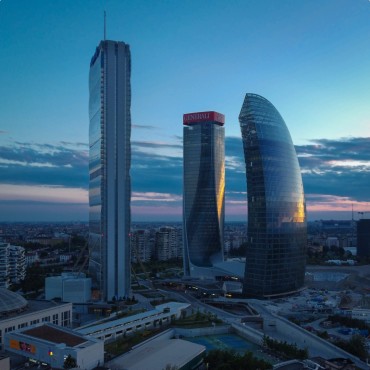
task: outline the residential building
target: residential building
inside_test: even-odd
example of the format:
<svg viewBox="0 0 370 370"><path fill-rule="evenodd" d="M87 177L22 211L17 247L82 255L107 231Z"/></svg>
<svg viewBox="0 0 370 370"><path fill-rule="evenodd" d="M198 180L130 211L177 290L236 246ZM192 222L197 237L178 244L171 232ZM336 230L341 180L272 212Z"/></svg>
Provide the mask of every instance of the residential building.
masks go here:
<svg viewBox="0 0 370 370"><path fill-rule="evenodd" d="M169 227L161 227L156 233L155 245L156 257L157 260L162 261L181 257L179 245L179 233L177 228Z"/></svg>
<svg viewBox="0 0 370 370"><path fill-rule="evenodd" d="M131 234L131 252L132 250L131 258L132 262L136 263L143 262L150 262L152 253L150 241L150 234L149 230L139 229L141 230L134 230Z"/></svg>
<svg viewBox="0 0 370 370"><path fill-rule="evenodd" d="M8 248L9 244L0 242L0 287L3 288L8 288L9 286L9 277L8 266L9 252Z"/></svg>
<svg viewBox="0 0 370 370"><path fill-rule="evenodd" d="M19 283L26 278L26 273L25 250L22 246L15 246L9 245L8 248L9 255L8 256L8 272L11 283Z"/></svg>
<svg viewBox="0 0 370 370"><path fill-rule="evenodd" d="M131 72L130 49L128 45L123 42L105 40L100 42L90 63L89 84L89 116L90 120L89 137L89 146L90 150L89 169L90 180L89 187L89 203L90 207L89 218L89 247L90 251L89 270L92 277L94 286L100 293L101 300L106 301L116 297L128 296L130 292L130 203L131 194L130 175L131 151L130 147L131 119L130 109L131 103L131 93L130 78Z"/></svg>
<svg viewBox="0 0 370 370"><path fill-rule="evenodd" d="M200 277L211 277L215 274L212 268L215 263L223 262L224 197L225 187L225 181L224 124L225 120L224 115L213 111L184 114L183 119L183 228L184 272L185 276Z"/></svg>
<svg viewBox="0 0 370 370"><path fill-rule="evenodd" d="M11 283L20 283L20 281L24 280L26 275L25 248L18 246L13 246L8 243L0 243L0 287L7 288L9 287Z"/></svg>
<svg viewBox="0 0 370 370"><path fill-rule="evenodd" d="M282 117L273 105L264 97L254 94L246 94L239 118L242 136L246 168L248 199L248 242L243 293L247 296L268 297L291 293L301 289L304 283L307 236L306 223L306 211L302 179L298 160L290 134Z"/></svg>

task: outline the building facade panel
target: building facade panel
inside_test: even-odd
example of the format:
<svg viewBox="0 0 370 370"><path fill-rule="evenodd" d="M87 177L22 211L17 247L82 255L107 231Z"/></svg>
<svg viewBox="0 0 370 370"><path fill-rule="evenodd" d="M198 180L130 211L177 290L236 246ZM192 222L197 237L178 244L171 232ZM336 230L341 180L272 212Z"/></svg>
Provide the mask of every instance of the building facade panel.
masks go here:
<svg viewBox="0 0 370 370"><path fill-rule="evenodd" d="M239 117L241 129L246 166L248 201L248 241L244 289L244 294L251 296L269 296L282 294L297 290L303 286L305 269L306 233L306 219L305 204L302 180L298 161L290 135L284 121L276 109L269 101L262 97L254 94L247 94Z"/></svg>

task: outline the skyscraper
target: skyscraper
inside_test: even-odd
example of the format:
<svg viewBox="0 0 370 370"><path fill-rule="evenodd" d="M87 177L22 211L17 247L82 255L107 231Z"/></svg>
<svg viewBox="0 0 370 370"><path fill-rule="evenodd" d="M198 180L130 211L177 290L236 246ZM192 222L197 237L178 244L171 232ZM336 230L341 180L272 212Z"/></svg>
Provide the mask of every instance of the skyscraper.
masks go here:
<svg viewBox="0 0 370 370"><path fill-rule="evenodd" d="M357 256L361 258L369 258L370 256L370 219L360 219L357 223Z"/></svg>
<svg viewBox="0 0 370 370"><path fill-rule="evenodd" d="M183 171L183 223L184 273L188 276L212 276L212 267L214 263L223 262L223 237L224 215L225 170L224 147L224 115L212 111L184 114L183 119L184 128L183 133L184 162Z"/></svg>
<svg viewBox="0 0 370 370"><path fill-rule="evenodd" d="M304 285L306 240L306 216L304 194L301 173L295 149L288 130L283 119L277 110L267 99L255 94L246 94L239 118L242 136L246 167L248 202L248 240L245 275L243 291L246 296L271 296L289 293L297 290Z"/></svg>
<svg viewBox="0 0 370 370"><path fill-rule="evenodd" d="M131 101L131 88L130 84L131 66L129 45L122 42L104 40L100 42L90 63L89 84L90 97L89 102L89 144L90 150L89 171L90 179L89 186L90 224L89 241L90 255L89 270L95 286L100 292L101 300L109 300L115 297L122 297L128 295L130 290L130 199L131 195L130 182L130 173L131 151L130 147L131 119L130 111Z"/></svg>

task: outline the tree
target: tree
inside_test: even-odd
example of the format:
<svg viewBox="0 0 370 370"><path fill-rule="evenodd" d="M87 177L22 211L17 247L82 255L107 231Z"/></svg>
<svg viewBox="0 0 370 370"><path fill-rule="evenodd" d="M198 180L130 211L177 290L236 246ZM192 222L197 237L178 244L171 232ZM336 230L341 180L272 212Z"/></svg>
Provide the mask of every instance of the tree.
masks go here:
<svg viewBox="0 0 370 370"><path fill-rule="evenodd" d="M77 363L75 358L74 358L69 354L65 360L64 363L64 369L71 369L77 367Z"/></svg>

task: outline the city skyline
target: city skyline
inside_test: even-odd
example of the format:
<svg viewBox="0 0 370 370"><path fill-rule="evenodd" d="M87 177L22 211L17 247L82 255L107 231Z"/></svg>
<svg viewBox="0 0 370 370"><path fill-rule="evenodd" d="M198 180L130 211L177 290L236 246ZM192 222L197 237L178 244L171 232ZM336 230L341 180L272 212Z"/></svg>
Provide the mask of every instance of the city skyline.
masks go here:
<svg viewBox="0 0 370 370"><path fill-rule="evenodd" d="M324 0L318 5L308 1L222 1L186 2L148 2L88 1L50 2L39 0L31 2L2 0L0 4L0 41L4 56L1 60L0 88L2 99L0 115L0 221L88 220L88 63L97 41L103 39L103 9L107 9L107 38L125 41L130 44L133 64L132 81L132 220L181 220L182 190L182 131L181 119L183 112L213 109L224 112L228 123L225 133L226 167L226 186L225 209L226 220L245 220L246 194L242 147L237 116L246 91L261 94L278 106L292 136L300 161L307 203L308 219L333 218L350 219L353 204L356 219L358 211L370 210L370 143L369 70L370 2L363 0Z"/></svg>

